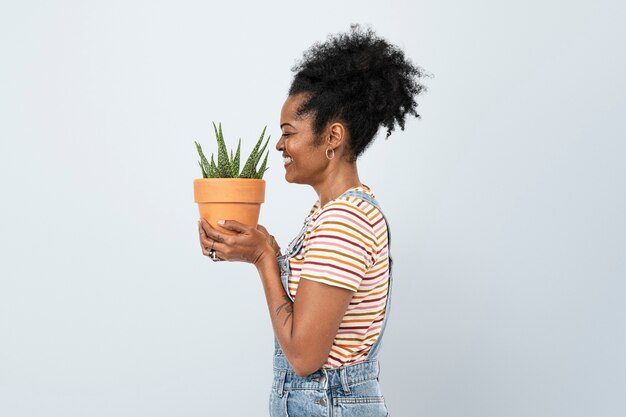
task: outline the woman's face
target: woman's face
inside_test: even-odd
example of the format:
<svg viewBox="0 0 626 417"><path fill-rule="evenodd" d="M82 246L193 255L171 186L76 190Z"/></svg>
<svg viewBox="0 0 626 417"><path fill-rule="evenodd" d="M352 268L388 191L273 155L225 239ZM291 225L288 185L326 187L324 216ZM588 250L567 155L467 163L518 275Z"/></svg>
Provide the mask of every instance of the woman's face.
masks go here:
<svg viewBox="0 0 626 417"><path fill-rule="evenodd" d="M330 161L326 158L324 143L318 146L314 144L316 138L312 125L313 117L310 113L300 117L296 115L297 110L306 98L305 94L301 93L288 97L282 107L280 121L282 134L275 148L282 153L284 164L286 181L291 183L308 184L314 186L322 182L325 169Z"/></svg>

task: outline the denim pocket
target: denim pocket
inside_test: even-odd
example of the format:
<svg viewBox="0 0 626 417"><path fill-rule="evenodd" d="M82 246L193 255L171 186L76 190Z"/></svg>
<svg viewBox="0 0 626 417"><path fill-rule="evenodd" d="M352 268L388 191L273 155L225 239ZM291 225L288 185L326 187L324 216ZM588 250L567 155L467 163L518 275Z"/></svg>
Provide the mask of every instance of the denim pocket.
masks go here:
<svg viewBox="0 0 626 417"><path fill-rule="evenodd" d="M285 392L282 397L276 394L276 393L273 389L270 395L270 417L289 417L287 410L287 400L289 392Z"/></svg>
<svg viewBox="0 0 626 417"><path fill-rule="evenodd" d="M380 396L381 397L340 397L335 399L335 403L338 405L345 404L369 404L384 403L384 397Z"/></svg>
<svg viewBox="0 0 626 417"><path fill-rule="evenodd" d="M385 417L389 415L383 396L376 396L374 397L338 397L333 399L334 406L333 409L333 415L339 417Z"/></svg>
<svg viewBox="0 0 626 417"><path fill-rule="evenodd" d="M350 392L346 394L341 390L337 392L333 399L333 415L340 417L384 417L388 416L388 411L377 380L373 379L354 384L350 386Z"/></svg>

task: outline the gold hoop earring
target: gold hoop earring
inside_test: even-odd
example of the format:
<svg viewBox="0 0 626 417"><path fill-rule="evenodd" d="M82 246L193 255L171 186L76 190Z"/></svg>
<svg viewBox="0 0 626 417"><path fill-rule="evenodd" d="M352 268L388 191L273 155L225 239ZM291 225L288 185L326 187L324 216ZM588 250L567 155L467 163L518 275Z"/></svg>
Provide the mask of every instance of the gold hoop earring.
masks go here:
<svg viewBox="0 0 626 417"><path fill-rule="evenodd" d="M325 152L327 159L331 160L333 159L335 155L335 150L329 147L328 147ZM331 152L330 157L329 154L329 149Z"/></svg>

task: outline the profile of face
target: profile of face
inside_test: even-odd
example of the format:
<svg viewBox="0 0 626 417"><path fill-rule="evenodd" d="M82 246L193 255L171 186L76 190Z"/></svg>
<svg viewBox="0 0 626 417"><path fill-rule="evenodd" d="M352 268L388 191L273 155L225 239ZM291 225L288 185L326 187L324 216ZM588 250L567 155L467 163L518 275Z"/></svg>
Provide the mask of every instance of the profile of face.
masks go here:
<svg viewBox="0 0 626 417"><path fill-rule="evenodd" d="M330 162L325 154L325 142L316 145L315 141L316 137L313 128L314 115L310 114L297 116L297 110L307 97L306 94L300 93L288 97L283 105L280 118L281 136L276 145L276 149L283 154L286 181L292 183L315 185L322 182Z"/></svg>

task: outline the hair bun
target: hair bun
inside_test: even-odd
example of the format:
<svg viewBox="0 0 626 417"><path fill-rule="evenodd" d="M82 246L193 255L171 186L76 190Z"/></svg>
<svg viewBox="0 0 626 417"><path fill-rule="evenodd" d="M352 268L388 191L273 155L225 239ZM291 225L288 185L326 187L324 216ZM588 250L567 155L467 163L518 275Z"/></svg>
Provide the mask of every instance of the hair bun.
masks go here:
<svg viewBox="0 0 626 417"><path fill-rule="evenodd" d="M361 155L374 138L380 126L385 126L388 138L398 125L403 131L407 115L412 115L418 118L416 97L426 91L426 87L418 82L422 78L427 77L423 69L413 64L398 47L377 36L371 28L363 29L359 24L352 24L348 32L328 36L327 41L316 43L303 53L303 57L292 69L295 75L289 91L289 96L304 92L309 95L308 99L299 110L299 114L315 113L314 130L316 134L320 135L329 122L339 119L346 123L351 136L351 145L354 160Z"/></svg>

